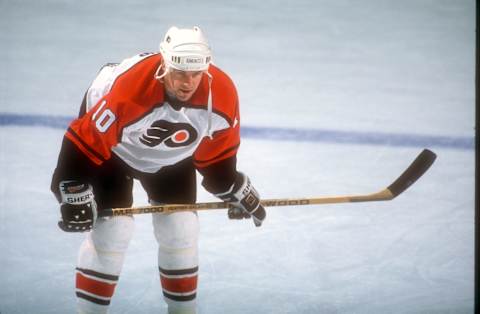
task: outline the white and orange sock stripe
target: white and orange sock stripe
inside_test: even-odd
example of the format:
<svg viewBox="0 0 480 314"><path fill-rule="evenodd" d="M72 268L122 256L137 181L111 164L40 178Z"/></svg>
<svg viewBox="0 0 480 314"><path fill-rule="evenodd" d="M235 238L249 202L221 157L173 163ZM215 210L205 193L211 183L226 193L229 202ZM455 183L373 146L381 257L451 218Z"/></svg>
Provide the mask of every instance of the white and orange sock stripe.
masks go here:
<svg viewBox="0 0 480 314"><path fill-rule="evenodd" d="M198 267L188 268L190 269L169 270L159 267L160 277L163 293L165 297L173 301L180 302L193 301L196 297L197 286L198 278Z"/></svg>
<svg viewBox="0 0 480 314"><path fill-rule="evenodd" d="M119 276L101 273L88 269L76 268L76 294L78 298L81 298L93 303L100 305L108 306L114 293L115 288L119 278Z"/></svg>

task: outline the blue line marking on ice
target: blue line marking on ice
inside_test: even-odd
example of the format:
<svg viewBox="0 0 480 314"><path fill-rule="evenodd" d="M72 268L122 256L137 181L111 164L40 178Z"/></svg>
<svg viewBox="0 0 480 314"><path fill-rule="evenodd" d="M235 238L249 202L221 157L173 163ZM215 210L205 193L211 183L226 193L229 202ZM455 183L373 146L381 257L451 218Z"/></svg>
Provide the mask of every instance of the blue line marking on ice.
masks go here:
<svg viewBox="0 0 480 314"><path fill-rule="evenodd" d="M66 129L68 125L73 119L73 117L63 116L55 116L32 114L27 114L5 113L0 113L0 126L39 126L52 128L59 129Z"/></svg>
<svg viewBox="0 0 480 314"><path fill-rule="evenodd" d="M270 139L268 140L323 142L341 144L358 144L403 147L437 147L466 150L474 150L474 138L464 137L413 134L385 133L379 132L345 131L322 129L301 129L279 128L253 127L242 127L242 136L247 138Z"/></svg>
<svg viewBox="0 0 480 314"><path fill-rule="evenodd" d="M390 133L353 131L344 131L324 129L300 129L276 127L264 127L242 126L242 137L267 140L289 141L320 142L342 144L358 144L403 147L436 147L466 150L474 150L474 137L449 136ZM59 129L66 129L69 123L74 118L67 116L56 116L32 114L0 113L0 126L38 126Z"/></svg>

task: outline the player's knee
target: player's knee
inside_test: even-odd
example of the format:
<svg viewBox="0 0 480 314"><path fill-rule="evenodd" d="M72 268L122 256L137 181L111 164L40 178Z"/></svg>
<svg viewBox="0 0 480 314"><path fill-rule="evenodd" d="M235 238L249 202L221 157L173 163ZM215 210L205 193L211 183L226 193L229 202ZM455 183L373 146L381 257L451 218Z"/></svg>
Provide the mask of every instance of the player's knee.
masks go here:
<svg viewBox="0 0 480 314"><path fill-rule="evenodd" d="M176 212L178 213L164 214L153 214L153 224L155 237L161 249L170 250L179 250L192 248L197 246L199 229L198 217L195 212Z"/></svg>
<svg viewBox="0 0 480 314"><path fill-rule="evenodd" d="M124 253L127 249L134 232L134 221L133 217L127 216L120 216L106 219L102 218L97 220L90 236L92 242L96 250L99 251L113 253Z"/></svg>

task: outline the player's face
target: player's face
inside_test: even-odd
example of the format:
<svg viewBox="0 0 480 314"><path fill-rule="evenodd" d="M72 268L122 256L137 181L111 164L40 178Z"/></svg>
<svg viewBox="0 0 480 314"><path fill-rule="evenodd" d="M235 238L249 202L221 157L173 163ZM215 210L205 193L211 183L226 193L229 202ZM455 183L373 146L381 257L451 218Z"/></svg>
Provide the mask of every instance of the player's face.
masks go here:
<svg viewBox="0 0 480 314"><path fill-rule="evenodd" d="M194 93L198 87L202 79L203 71L179 71L171 68L165 77L165 87L169 93L174 95L178 99L181 101L186 101L191 98Z"/></svg>

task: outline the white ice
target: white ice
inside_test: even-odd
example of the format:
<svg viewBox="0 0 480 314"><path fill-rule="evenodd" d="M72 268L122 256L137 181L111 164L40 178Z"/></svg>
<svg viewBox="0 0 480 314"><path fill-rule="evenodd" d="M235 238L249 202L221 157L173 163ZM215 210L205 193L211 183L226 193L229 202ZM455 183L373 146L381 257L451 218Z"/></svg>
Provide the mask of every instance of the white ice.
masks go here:
<svg viewBox="0 0 480 314"><path fill-rule="evenodd" d="M231 75L240 93L242 125L364 132L376 132L474 138L474 78L475 4L473 0L451 1L416 0L322 1L177 1L24 1L0 1L0 113L74 116L87 86L104 63L117 61L143 51L156 51L159 40L170 25L187 26L200 25L207 34L214 49L215 63ZM254 228L252 221L228 221L224 211L201 212L199 313L473 313L474 261L474 150L455 147L430 147L439 157L428 173L397 199L388 202L276 208L268 208L268 219L262 228ZM62 233L56 225L60 210L48 188L64 132L56 128L0 125L0 314L74 313L74 273L77 250L84 235ZM264 198L317 196L373 192L389 184L417 155L421 147L270 140L245 138L239 152L239 168L249 175ZM111 307L111 313L167 313L160 287L156 261L156 247L149 215L136 216L137 227ZM145 193L135 186L135 205L147 204ZM199 201L215 200L200 188Z"/></svg>

